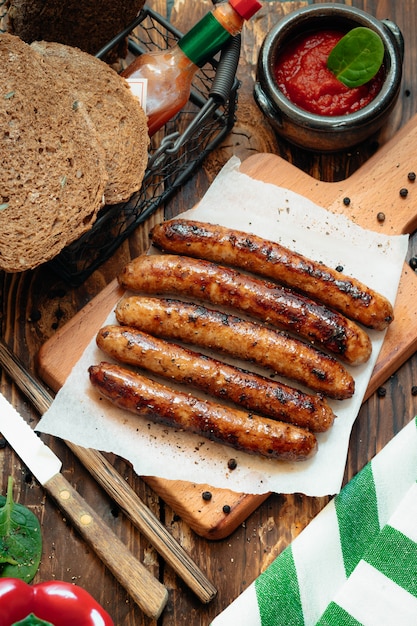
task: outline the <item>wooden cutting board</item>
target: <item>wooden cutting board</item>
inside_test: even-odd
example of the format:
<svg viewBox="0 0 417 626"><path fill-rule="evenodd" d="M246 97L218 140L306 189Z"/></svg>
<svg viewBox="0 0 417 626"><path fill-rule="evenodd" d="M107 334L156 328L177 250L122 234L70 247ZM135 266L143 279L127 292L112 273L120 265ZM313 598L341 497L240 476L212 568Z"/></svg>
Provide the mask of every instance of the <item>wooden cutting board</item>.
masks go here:
<svg viewBox="0 0 417 626"><path fill-rule="evenodd" d="M387 144L356 172L343 182L331 183L317 181L278 156L267 154L257 154L242 163L241 171L261 181L273 183L297 192L331 211L344 214L363 227L387 234L412 233L417 226L417 182L411 182L408 177L409 172L417 172L417 115ZM242 523L269 495L248 495L187 482L145 477L145 481L183 518L196 533L209 539L225 538ZM38 356L38 373L55 392L61 387L86 346L98 330L122 294L115 280L42 346ZM417 350L417 277L408 265L404 265L395 310L395 320L389 329L366 394L365 400ZM210 491L213 497L208 501L203 500L202 491ZM379 212L385 215L384 222L377 218ZM401 189L409 190L406 196L400 194ZM226 505L231 510L227 513L222 509ZM349 205L344 202L345 198L351 199Z"/></svg>

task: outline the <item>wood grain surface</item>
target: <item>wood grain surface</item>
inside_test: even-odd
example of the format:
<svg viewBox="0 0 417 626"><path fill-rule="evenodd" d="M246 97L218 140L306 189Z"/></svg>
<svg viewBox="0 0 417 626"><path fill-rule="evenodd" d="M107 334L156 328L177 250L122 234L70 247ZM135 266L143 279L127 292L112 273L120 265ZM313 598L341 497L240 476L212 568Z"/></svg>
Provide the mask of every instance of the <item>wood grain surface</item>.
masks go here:
<svg viewBox="0 0 417 626"><path fill-rule="evenodd" d="M218 541L211 541L201 537L122 460L109 455L109 460L204 571L218 589L217 598L207 605L202 605L144 538L140 536L116 505L88 474L62 441L44 437L63 461L63 474L132 552L170 591L167 605L159 620L148 619L63 516L4 441L0 453L3 494L9 473L15 477L15 498L30 507L41 520L44 541L42 561L34 582L53 578L71 581L83 586L109 611L118 626L208 626L213 618L250 584L328 502L328 498L312 498L297 494L274 494L262 503L230 536ZM36 372L36 356L41 347L113 280L122 266L147 247L149 227L165 217L169 218L193 206L204 193L224 163L235 153L242 161L257 153L271 153L281 157L315 180L337 185L354 174L393 137L417 113L417 44L417 2L352 0L348 2L381 18L391 18L401 29L405 39L404 73L400 99L386 127L369 142L347 152L328 155L313 154L292 147L276 137L254 103L252 90L258 51L265 34L281 16L309 2L265 2L258 16L247 24L242 39L242 52L238 74L241 81L236 123L233 132L206 160L194 177L173 198L130 237L105 264L78 288L71 288L48 267L17 275L0 274L2 336L31 372ZM352 431L344 480L348 481L416 414L417 360L414 352L364 404ZM210 0L175 0L170 19L184 31L212 6ZM33 425L39 417L6 374L2 373L1 390ZM404 167L417 171L416 144L408 145L401 157ZM152 0L151 4L160 14L166 10L165 0ZM417 254L416 238L411 236L408 259ZM389 199L382 198L377 209L389 213ZM398 163L388 164L396 173ZM378 186L378 179L364 184Z"/></svg>

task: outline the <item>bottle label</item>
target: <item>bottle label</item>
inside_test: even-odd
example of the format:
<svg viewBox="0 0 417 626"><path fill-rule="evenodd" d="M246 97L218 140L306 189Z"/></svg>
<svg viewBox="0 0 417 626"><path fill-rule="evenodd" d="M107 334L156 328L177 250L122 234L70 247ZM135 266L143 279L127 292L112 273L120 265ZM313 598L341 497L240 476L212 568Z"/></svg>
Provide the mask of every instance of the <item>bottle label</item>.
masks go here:
<svg viewBox="0 0 417 626"><path fill-rule="evenodd" d="M147 87L148 80L145 78L126 78L128 83L134 96L137 97L142 107L146 111Z"/></svg>
<svg viewBox="0 0 417 626"><path fill-rule="evenodd" d="M217 53L232 36L219 22L212 13L208 13L189 31L179 40L178 45L186 56L196 65L201 66Z"/></svg>

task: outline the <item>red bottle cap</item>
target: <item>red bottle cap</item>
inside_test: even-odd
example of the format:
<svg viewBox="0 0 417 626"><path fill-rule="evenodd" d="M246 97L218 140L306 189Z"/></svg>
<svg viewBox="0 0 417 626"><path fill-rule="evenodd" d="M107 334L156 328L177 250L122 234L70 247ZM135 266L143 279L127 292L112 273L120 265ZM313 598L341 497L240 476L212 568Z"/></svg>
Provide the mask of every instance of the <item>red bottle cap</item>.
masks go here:
<svg viewBox="0 0 417 626"><path fill-rule="evenodd" d="M234 9L238 14L246 20L249 20L258 10L262 8L262 4L257 0L229 0L229 3Z"/></svg>

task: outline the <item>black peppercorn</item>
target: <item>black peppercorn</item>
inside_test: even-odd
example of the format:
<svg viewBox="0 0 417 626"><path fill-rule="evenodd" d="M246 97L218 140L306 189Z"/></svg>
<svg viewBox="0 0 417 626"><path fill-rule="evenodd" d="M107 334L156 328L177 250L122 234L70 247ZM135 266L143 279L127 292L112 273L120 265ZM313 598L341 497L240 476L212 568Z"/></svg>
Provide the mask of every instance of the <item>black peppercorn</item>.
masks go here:
<svg viewBox="0 0 417 626"><path fill-rule="evenodd" d="M38 310L32 310L29 317L28 321L31 322L36 322L40 320L42 316L40 311Z"/></svg>
<svg viewBox="0 0 417 626"><path fill-rule="evenodd" d="M119 509L117 506L113 506L110 510L112 516L116 519L119 517L120 510Z"/></svg>
<svg viewBox="0 0 417 626"><path fill-rule="evenodd" d="M413 385L411 389L411 392L413 396L417 396L417 385Z"/></svg>
<svg viewBox="0 0 417 626"><path fill-rule="evenodd" d="M343 272L343 268L344 270L343 266L339 265L337 267L336 265L335 271L339 272Z"/></svg>
<svg viewBox="0 0 417 626"><path fill-rule="evenodd" d="M223 506L223 509L222 509L225 514L229 514L231 512L231 508L229 504L228 506L227 504Z"/></svg>
<svg viewBox="0 0 417 626"><path fill-rule="evenodd" d="M202 496L203 500L208 501L210 501L212 498L212 493L209 491L204 491L202 494Z"/></svg>
<svg viewBox="0 0 417 626"><path fill-rule="evenodd" d="M231 471L232 470L236 469L237 465L237 463L236 459L232 458L228 460L228 467Z"/></svg>
<svg viewBox="0 0 417 626"><path fill-rule="evenodd" d="M380 222L381 223L385 221L385 214L382 212L378 212L377 217L378 222Z"/></svg>
<svg viewBox="0 0 417 626"><path fill-rule="evenodd" d="M344 197L343 199L343 203L345 206L349 206L351 201L349 197Z"/></svg>
<svg viewBox="0 0 417 626"><path fill-rule="evenodd" d="M417 257L413 256L415 257L410 258L409 264L410 266L414 271L417 270Z"/></svg>
<svg viewBox="0 0 417 626"><path fill-rule="evenodd" d="M408 173L408 180L412 182L414 182L416 179L416 173L412 171Z"/></svg>
<svg viewBox="0 0 417 626"><path fill-rule="evenodd" d="M400 192L400 196L403 198L407 197L408 193L408 189L406 188L401 188L399 194Z"/></svg>
<svg viewBox="0 0 417 626"><path fill-rule="evenodd" d="M382 397L381 398L386 396L386 389L383 387L379 387L377 391L377 392L378 397Z"/></svg>

